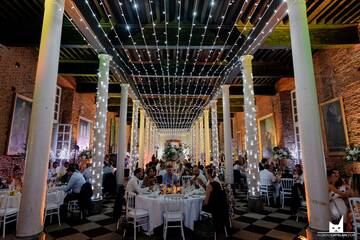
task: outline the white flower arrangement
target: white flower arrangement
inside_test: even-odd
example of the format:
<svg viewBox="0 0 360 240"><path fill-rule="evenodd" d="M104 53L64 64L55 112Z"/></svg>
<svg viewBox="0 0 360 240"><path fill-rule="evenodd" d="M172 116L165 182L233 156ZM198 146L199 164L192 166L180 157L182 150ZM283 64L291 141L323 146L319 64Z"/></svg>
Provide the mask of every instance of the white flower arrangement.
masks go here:
<svg viewBox="0 0 360 240"><path fill-rule="evenodd" d="M275 147L272 152L273 158L277 160L288 159L293 159L293 157L290 151L286 148L281 148Z"/></svg>
<svg viewBox="0 0 360 240"><path fill-rule="evenodd" d="M356 162L360 160L360 146L354 145L352 145L345 148L346 155L345 160L348 162Z"/></svg>

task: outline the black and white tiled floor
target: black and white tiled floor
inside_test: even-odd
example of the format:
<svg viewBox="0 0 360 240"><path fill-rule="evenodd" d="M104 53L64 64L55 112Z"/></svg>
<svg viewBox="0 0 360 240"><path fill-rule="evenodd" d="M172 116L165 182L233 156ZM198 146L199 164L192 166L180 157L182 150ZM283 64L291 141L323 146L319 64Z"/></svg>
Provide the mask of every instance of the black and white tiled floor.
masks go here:
<svg viewBox="0 0 360 240"><path fill-rule="evenodd" d="M247 205L246 201L241 199L237 193L235 193L236 202L235 205L235 216L232 224L231 237L228 239L254 240L270 240L274 239L289 240L298 239L299 236L305 234L306 223L302 218L297 222L295 217L291 216L287 208L283 209L269 207L265 207L261 213L252 213L247 211ZM80 221L79 216L73 216L63 220L62 226L58 226L55 217L52 224L47 223L45 229L46 235L46 239L69 240L86 240L90 239L97 240L103 240L122 239L121 233L116 232L116 224L112 217L113 200L108 200L104 202L103 214L94 215ZM143 234L139 233L137 239L162 239L162 230L160 227L151 238ZM175 229L169 233L168 238L172 240L181 239L181 235L179 231ZM190 240L195 239L200 239L197 234L189 230L185 232L186 238ZM10 226L8 232L6 239L15 239L14 234L14 226ZM125 239L133 239L131 228Z"/></svg>

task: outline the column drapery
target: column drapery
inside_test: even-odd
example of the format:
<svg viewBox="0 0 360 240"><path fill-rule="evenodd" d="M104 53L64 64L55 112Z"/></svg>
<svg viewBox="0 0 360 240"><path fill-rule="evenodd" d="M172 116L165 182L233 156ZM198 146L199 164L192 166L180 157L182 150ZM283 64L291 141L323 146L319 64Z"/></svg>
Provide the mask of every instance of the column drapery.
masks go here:
<svg viewBox="0 0 360 240"><path fill-rule="evenodd" d="M223 111L224 133L224 142L225 164L225 182L228 183L233 184L233 166L232 151L232 147L231 126L230 112L229 95L229 85L223 85L222 88Z"/></svg>
<svg viewBox="0 0 360 240"><path fill-rule="evenodd" d="M217 102L216 100L212 100L210 103L211 109L211 123L212 121L211 128L211 135L212 133L211 140L211 149L212 161L218 172L219 170L219 147L218 130L217 111Z"/></svg>
<svg viewBox="0 0 360 240"><path fill-rule="evenodd" d="M138 119L139 113L140 101L138 100L133 100L133 105L131 133L130 152L130 159L129 164L130 174L132 177L134 170L135 170L138 159Z"/></svg>
<svg viewBox="0 0 360 240"><path fill-rule="evenodd" d="M121 98L120 103L119 124L119 135L117 159L117 163L116 180L118 185L120 185L124 184L124 179L125 161L127 149L126 133L127 127L127 116L128 100L128 96L129 84L121 84Z"/></svg>
<svg viewBox="0 0 360 240"><path fill-rule="evenodd" d="M97 94L96 105L96 112L94 130L94 143L92 163L92 174L90 180L93 190L93 197L99 200L102 196L102 183L103 163L105 155L106 124L107 113L108 95L109 73L110 62L113 58L109 55L105 54L99 54L99 66Z"/></svg>

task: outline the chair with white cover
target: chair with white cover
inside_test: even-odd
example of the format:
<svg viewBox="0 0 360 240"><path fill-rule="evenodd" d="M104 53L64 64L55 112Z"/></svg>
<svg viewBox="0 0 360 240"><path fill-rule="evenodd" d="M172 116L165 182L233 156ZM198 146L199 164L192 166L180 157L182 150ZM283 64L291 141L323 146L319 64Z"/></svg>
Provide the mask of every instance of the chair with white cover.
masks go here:
<svg viewBox="0 0 360 240"><path fill-rule="evenodd" d="M170 228L181 228L181 232L183 240L185 240L183 223L184 219L184 211L183 207L184 205L183 201L185 201L181 197L174 195L165 195L164 198L165 207L165 211L163 215L164 221L163 238L166 240L167 233L167 229ZM169 225L170 221L172 223L177 222L181 224L179 225Z"/></svg>
<svg viewBox="0 0 360 240"><path fill-rule="evenodd" d="M60 207L61 203L60 198L60 191L56 191L48 193L47 192L46 198L45 217L45 221L47 216L50 216L50 223L52 223L52 217L53 215L57 215L58 221L59 226L61 226L60 215Z"/></svg>
<svg viewBox="0 0 360 240"><path fill-rule="evenodd" d="M149 214L148 210L136 208L135 203L136 198L136 194L132 192L127 192L125 193L126 199L126 219L128 223L132 223L134 226L134 239L136 239L136 234L138 226L139 227L147 226L147 230L148 229L150 228L149 223ZM125 237L126 231L124 231L124 236L122 237Z"/></svg>
<svg viewBox="0 0 360 240"><path fill-rule="evenodd" d="M294 180L291 178L283 178L282 177L281 182L280 199L282 204L282 208L284 208L284 206L285 198L290 199L291 199L292 195L292 189L294 184Z"/></svg>
<svg viewBox="0 0 360 240"><path fill-rule="evenodd" d="M354 239L358 239L358 238L360 235L360 197L351 197L353 198L349 198L350 207L352 215L352 220L353 230L355 233Z"/></svg>
<svg viewBox="0 0 360 240"><path fill-rule="evenodd" d="M3 230L2 237L5 238L6 226L6 224L16 221L17 221L18 213L18 207L12 206L10 206L9 201L9 192L5 191L6 192L0 192L0 223L2 226ZM15 196L11 196L11 197L18 198L20 197L16 195Z"/></svg>
<svg viewBox="0 0 360 240"><path fill-rule="evenodd" d="M268 206L270 206L270 198L276 199L274 197L274 189L273 182L269 179L264 178L260 178L260 190L261 196L263 196L266 200Z"/></svg>

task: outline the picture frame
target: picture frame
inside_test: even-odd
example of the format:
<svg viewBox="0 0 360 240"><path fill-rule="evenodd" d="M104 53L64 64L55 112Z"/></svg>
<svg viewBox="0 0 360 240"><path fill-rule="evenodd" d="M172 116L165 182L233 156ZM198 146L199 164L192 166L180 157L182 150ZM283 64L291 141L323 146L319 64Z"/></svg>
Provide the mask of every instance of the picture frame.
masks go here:
<svg viewBox="0 0 360 240"><path fill-rule="evenodd" d="M342 97L337 97L330 100L324 102L320 104L320 110L321 122L323 138L324 146L326 153L333 155L340 155L344 154L346 146L350 145L349 144L348 135L346 121L344 112L343 99Z"/></svg>
<svg viewBox="0 0 360 240"><path fill-rule="evenodd" d="M271 113L262 117L257 120L258 130L259 147L260 153L260 158L271 158L272 156L272 152L273 148L277 146L277 142L276 129L274 115L275 114Z"/></svg>
<svg viewBox="0 0 360 240"><path fill-rule="evenodd" d="M28 134L30 125L30 121L32 108L32 99L16 93L15 96L13 105L11 121L10 130L8 138L7 152L5 153L8 155L20 155L26 153Z"/></svg>

